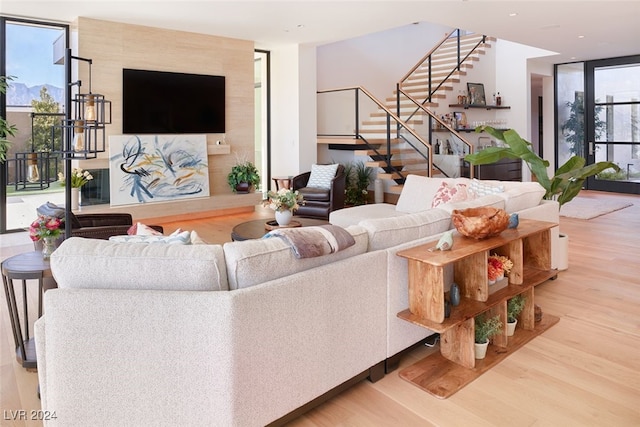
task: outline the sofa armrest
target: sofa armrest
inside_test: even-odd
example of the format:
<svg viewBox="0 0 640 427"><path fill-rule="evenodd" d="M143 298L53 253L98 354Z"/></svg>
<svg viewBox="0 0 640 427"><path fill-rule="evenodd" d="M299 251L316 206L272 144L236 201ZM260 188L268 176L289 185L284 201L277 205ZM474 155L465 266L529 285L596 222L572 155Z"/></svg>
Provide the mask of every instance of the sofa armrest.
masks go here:
<svg viewBox="0 0 640 427"><path fill-rule="evenodd" d="M111 225L109 226L83 227L81 228L73 229L71 235L74 237L80 237L107 240L112 236L127 235L127 232L131 225ZM163 227L161 226L154 225L150 227L163 234Z"/></svg>

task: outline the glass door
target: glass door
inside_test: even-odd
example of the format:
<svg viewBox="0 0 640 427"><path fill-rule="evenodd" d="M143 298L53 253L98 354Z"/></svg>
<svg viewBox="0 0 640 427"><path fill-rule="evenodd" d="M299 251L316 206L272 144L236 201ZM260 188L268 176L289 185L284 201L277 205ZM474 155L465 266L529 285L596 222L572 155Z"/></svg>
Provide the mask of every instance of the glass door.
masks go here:
<svg viewBox="0 0 640 427"><path fill-rule="evenodd" d="M585 101L586 143L585 152L588 164L600 161L612 161L620 167L620 173L609 170L589 179L587 185L588 189L640 194L640 56L586 62L585 71L586 82Z"/></svg>

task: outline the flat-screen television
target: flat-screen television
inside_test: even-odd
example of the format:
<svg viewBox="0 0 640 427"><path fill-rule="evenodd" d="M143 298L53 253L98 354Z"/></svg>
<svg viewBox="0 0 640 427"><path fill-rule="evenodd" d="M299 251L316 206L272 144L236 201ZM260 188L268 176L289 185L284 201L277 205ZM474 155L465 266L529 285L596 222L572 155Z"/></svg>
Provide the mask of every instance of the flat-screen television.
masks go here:
<svg viewBox="0 0 640 427"><path fill-rule="evenodd" d="M225 133L225 76L217 76L129 69L123 69L123 134L178 134L201 133Z"/></svg>

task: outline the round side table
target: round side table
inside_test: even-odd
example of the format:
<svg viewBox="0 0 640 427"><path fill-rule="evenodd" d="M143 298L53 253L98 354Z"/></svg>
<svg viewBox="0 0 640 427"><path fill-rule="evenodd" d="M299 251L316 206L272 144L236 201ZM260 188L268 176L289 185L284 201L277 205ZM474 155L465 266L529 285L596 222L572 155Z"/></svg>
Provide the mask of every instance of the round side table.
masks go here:
<svg viewBox="0 0 640 427"><path fill-rule="evenodd" d="M27 299L27 280L38 280L38 317L42 316L42 299L44 290L50 288L57 287L50 270L49 261L44 259L40 250L16 255L1 262L1 269L4 287L16 350L16 358L26 369L37 369L37 364L34 339L30 337ZM17 305L14 281L19 281L22 286L23 320L21 321Z"/></svg>

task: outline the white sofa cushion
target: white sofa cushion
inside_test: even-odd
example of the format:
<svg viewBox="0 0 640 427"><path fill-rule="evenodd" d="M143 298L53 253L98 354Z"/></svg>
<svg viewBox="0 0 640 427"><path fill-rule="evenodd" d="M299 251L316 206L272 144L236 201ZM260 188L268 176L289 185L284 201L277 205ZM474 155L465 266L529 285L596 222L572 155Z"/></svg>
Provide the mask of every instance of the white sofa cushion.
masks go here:
<svg viewBox="0 0 640 427"><path fill-rule="evenodd" d="M348 248L332 254L310 258L297 259L291 248L284 240L276 238L257 239L225 243L223 247L224 251L230 290L245 288L276 279L332 262L367 252L367 232L362 227L352 226L345 229L354 237L355 244Z"/></svg>
<svg viewBox="0 0 640 427"><path fill-rule="evenodd" d="M59 288L139 289L150 290L171 290L216 291L228 289L227 277L223 251L221 245L196 245L134 244L113 242L102 240L73 237L64 241L52 254L50 262L52 272Z"/></svg>
<svg viewBox="0 0 640 427"><path fill-rule="evenodd" d="M372 219L361 221L360 225L367 230L369 237L369 251L388 248L396 245L443 232L451 228L451 216L449 212L438 208L430 208L429 210L422 212L387 218Z"/></svg>
<svg viewBox="0 0 640 427"><path fill-rule="evenodd" d="M513 213L539 205L545 194L545 189L537 182L515 182L505 181L499 183L505 187L505 191L498 194L505 198L505 210L509 213ZM498 181L489 181L497 183Z"/></svg>
<svg viewBox="0 0 640 427"><path fill-rule="evenodd" d="M467 178L432 178L415 175L408 175L406 179L401 193L396 206L396 211L407 213L413 213L425 211L432 208L432 202L438 190L443 182L447 183L451 188L460 183L467 184L471 181Z"/></svg>
<svg viewBox="0 0 640 427"><path fill-rule="evenodd" d="M351 225L356 225L361 221L367 219L385 218L405 215L405 213L396 210L396 205L385 203L378 203L374 204L368 204L332 211L329 216L329 221L331 224L340 226L345 228Z"/></svg>

